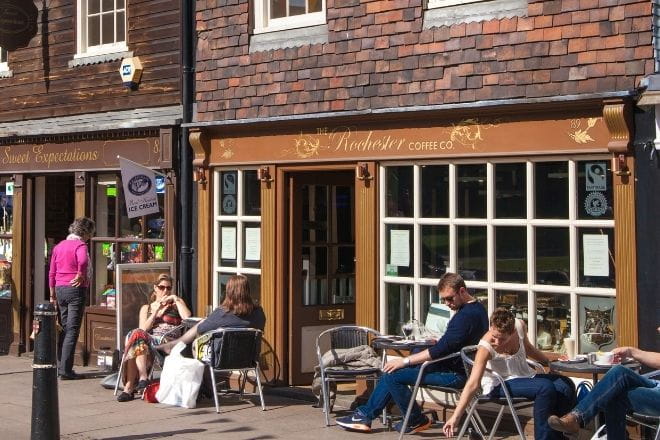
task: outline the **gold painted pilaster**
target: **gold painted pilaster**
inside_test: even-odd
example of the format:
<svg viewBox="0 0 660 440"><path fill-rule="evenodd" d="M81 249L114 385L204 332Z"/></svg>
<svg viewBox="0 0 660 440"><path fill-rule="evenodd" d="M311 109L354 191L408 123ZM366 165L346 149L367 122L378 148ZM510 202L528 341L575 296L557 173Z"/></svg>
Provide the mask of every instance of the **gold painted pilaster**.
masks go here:
<svg viewBox="0 0 660 440"><path fill-rule="evenodd" d="M197 242L196 249L198 273L197 286L197 316L205 316L206 312L206 306L213 304L212 279L210 278L211 274L216 275L213 269L212 258L213 250L211 245L213 236L212 191L211 172L207 169L203 169L199 171L204 174L203 183L196 184L198 200L197 215Z"/></svg>
<svg viewBox="0 0 660 440"><path fill-rule="evenodd" d="M12 298L11 302L12 308L12 340L10 346L10 353L16 355L20 354L25 351L25 347L21 347L21 325L22 327L21 313L25 300L22 296L25 292L23 275L24 269L23 263L24 241L25 243L23 225L24 221L24 202L25 194L23 190L23 175L15 175L14 187L13 206L14 219L12 231L12 265L11 269L12 287L11 292Z"/></svg>
<svg viewBox="0 0 660 440"><path fill-rule="evenodd" d="M87 173L83 172L75 172L75 181L74 208L74 212L75 218L83 217L87 215L86 208L86 181Z"/></svg>
<svg viewBox="0 0 660 440"><path fill-rule="evenodd" d="M377 227L378 223L377 212L377 167L375 162L361 163L362 169L362 176L357 173L355 182L356 202L356 324L378 329L378 307L379 303L378 288L378 252Z"/></svg>

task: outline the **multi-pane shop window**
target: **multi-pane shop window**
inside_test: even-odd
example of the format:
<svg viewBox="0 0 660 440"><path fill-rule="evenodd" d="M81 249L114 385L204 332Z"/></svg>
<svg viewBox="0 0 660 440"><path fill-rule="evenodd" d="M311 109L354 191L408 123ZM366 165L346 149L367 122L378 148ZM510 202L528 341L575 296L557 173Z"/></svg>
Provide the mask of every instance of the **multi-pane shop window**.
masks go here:
<svg viewBox="0 0 660 440"><path fill-rule="evenodd" d="M156 262L165 261L165 198L166 186L165 177L156 176L156 190L160 212L130 219L127 214L121 178L119 174L97 174L92 180L94 189L92 201L96 230L90 251L92 255L94 267L94 282L92 290L92 304L113 307L115 302L114 294L115 270L116 264Z"/></svg>
<svg viewBox="0 0 660 440"><path fill-rule="evenodd" d="M258 302L260 298L261 266L261 186L257 176L257 171L253 169L221 169L214 172L215 191L216 197L214 205L214 266L216 275L214 281L214 301L216 306L223 300L226 284L230 276L234 274L242 274L248 277L252 297Z"/></svg>
<svg viewBox="0 0 660 440"><path fill-rule="evenodd" d="M91 55L111 53L126 50L126 0L78 0L78 43L80 55Z"/></svg>
<svg viewBox="0 0 660 440"><path fill-rule="evenodd" d="M470 290L491 312L497 307L506 307L528 324L530 336L542 350L563 351L563 337L576 336L581 352L610 348L615 345L614 322L615 271L612 179L608 158L598 156L531 160L458 161L447 163L390 164L381 168L381 299L385 305L380 330L396 334L401 322L414 318L425 322L432 304L440 301L435 287L438 279L447 271L458 272L464 277Z"/></svg>
<svg viewBox="0 0 660 440"><path fill-rule="evenodd" d="M255 18L255 32L269 32L302 27L317 25L325 23L325 16L326 0L253 0L254 4Z"/></svg>
<svg viewBox="0 0 660 440"><path fill-rule="evenodd" d="M7 176L0 176L0 298L11 298L11 275L12 253L13 208L13 180Z"/></svg>

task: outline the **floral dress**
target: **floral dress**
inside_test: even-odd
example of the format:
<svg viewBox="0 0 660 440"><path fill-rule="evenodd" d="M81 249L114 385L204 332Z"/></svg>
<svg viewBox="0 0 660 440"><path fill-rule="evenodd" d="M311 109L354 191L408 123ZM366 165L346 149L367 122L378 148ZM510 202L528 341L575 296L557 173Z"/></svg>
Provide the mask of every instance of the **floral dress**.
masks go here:
<svg viewBox="0 0 660 440"><path fill-rule="evenodd" d="M166 341L164 339L171 340L180 337L182 333L181 329L176 328L180 326L182 319L175 304L171 304L165 311L162 316L155 319L152 327L149 332L139 328L131 330L126 337L125 345L126 349L126 359L132 359L138 356L149 354L150 346L159 344ZM151 307L149 307L148 316L151 314Z"/></svg>

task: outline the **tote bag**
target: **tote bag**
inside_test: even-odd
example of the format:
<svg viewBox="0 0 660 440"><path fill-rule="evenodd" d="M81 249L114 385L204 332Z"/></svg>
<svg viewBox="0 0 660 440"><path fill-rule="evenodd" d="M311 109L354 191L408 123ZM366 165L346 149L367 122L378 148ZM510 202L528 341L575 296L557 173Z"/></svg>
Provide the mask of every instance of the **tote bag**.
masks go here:
<svg viewBox="0 0 660 440"><path fill-rule="evenodd" d="M198 360L182 357L181 352L185 347L184 342L179 342L172 350L170 354L165 360L164 366L160 379L160 385L156 397L158 402L166 404L188 408L195 408L197 397L203 376L204 368L204 364Z"/></svg>

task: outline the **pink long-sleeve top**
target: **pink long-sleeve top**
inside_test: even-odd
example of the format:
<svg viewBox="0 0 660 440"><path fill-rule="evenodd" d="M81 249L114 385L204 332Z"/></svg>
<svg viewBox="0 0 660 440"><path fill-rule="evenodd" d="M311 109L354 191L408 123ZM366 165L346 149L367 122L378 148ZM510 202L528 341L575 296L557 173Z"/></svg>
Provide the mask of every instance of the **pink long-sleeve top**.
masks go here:
<svg viewBox="0 0 660 440"><path fill-rule="evenodd" d="M89 262L86 243L80 240L71 240L67 239L62 241L55 246L52 252L49 273L49 287L62 286L70 286L70 282L77 274L81 274L84 280L82 286L87 287L89 282L87 278L87 271Z"/></svg>

